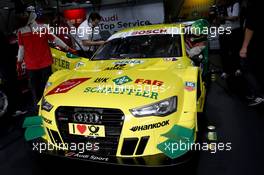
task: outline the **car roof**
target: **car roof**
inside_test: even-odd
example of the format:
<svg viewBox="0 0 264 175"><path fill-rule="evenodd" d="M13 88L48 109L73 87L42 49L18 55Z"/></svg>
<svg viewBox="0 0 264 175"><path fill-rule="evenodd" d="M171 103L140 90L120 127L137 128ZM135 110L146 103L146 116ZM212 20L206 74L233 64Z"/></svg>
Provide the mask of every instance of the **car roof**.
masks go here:
<svg viewBox="0 0 264 175"><path fill-rule="evenodd" d="M173 24L157 24L151 25L141 26L133 27L121 30L116 33L128 32L142 30L151 30L155 29L170 28L179 28L185 26L185 24L183 23L177 23Z"/></svg>

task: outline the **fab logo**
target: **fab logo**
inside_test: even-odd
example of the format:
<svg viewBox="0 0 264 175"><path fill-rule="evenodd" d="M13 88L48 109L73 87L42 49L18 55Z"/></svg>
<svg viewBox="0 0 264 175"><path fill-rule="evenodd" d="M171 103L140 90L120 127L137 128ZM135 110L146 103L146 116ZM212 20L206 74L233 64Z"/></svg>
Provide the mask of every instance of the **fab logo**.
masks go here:
<svg viewBox="0 0 264 175"><path fill-rule="evenodd" d="M137 84L139 84L144 85L142 84L157 86L162 86L163 85L163 81L153 80L142 79L138 79L134 82Z"/></svg>

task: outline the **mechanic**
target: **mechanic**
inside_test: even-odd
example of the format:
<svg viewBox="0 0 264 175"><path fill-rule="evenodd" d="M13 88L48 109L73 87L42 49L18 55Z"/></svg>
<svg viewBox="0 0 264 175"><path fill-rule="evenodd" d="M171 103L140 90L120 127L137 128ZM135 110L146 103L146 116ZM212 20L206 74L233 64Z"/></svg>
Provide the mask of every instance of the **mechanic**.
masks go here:
<svg viewBox="0 0 264 175"><path fill-rule="evenodd" d="M80 24L80 25L77 30L78 34L77 32L78 40L80 41L79 43L82 48L80 48L77 44L77 50L79 50L79 55L84 57L88 57L90 58L96 50L97 47L102 45L106 42L102 40L100 40L99 22L100 22L102 18L98 13L94 12L92 12L89 16L89 18ZM84 51L85 53L82 52Z"/></svg>
<svg viewBox="0 0 264 175"><path fill-rule="evenodd" d="M33 104L34 104L32 113L35 113L37 110L37 102L40 100L45 87L46 82L51 74L51 66L53 61L51 52L48 43L50 41L52 41L66 50L70 52L74 52L74 50L66 45L66 44L57 37L49 32L50 31L46 30L45 31L43 36L43 29L47 26L43 24L39 24L35 21L37 16L32 7L30 7L20 16L21 20L25 22L26 24L18 30L18 42L19 46L17 59L19 64L24 60L29 77L29 86L32 92ZM40 32L42 35L39 35Z"/></svg>
<svg viewBox="0 0 264 175"><path fill-rule="evenodd" d="M241 75L240 61L238 52L239 52L242 35L242 29L240 25L240 5L238 1L236 0L225 0L224 4L225 8L224 14L220 14L219 18L224 23L219 26L222 28L231 28L231 35L230 33L226 33L219 36L219 38L221 53L223 67L223 71L224 71L221 76L223 78L227 78L229 74L230 75L234 75L237 76Z"/></svg>
<svg viewBox="0 0 264 175"><path fill-rule="evenodd" d="M0 67L0 78L2 82L0 82L0 84L3 83L5 87L7 98L8 96L8 106L7 113L8 115L12 114L13 117L25 114L27 111L23 109L22 108L22 107L18 105L22 101L21 96L21 92L19 88L18 79L16 68L16 57L17 45L13 42L12 41L11 34L10 36L6 36L3 32L0 31L0 53L5 54L2 57Z"/></svg>
<svg viewBox="0 0 264 175"><path fill-rule="evenodd" d="M248 96L246 97L249 101L248 105L253 106L258 105L264 102L264 95L263 66L264 62L263 57L261 41L262 36L261 29L261 23L258 19L261 5L258 1L254 0L249 2L246 20L246 26L244 39L242 47L240 51L240 56L242 60L242 67L244 72L244 76L248 85L250 91Z"/></svg>

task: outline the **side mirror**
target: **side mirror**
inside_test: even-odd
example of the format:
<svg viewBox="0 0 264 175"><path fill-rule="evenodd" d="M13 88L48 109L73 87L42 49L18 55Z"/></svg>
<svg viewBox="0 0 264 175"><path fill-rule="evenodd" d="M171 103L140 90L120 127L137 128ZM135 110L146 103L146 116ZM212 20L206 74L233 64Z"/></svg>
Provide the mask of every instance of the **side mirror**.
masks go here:
<svg viewBox="0 0 264 175"><path fill-rule="evenodd" d="M195 64L196 65L200 65L200 64L202 61L204 57L202 53L197 55L196 55L191 58L191 59Z"/></svg>
<svg viewBox="0 0 264 175"><path fill-rule="evenodd" d="M79 56L71 53L69 52L66 54L67 58L76 59L74 58L79 58Z"/></svg>

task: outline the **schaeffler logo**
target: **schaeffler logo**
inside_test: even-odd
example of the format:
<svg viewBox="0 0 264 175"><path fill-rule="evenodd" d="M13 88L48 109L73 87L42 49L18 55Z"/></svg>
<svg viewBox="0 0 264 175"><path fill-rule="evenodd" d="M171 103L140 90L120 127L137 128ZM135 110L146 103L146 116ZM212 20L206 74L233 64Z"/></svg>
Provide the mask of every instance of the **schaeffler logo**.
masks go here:
<svg viewBox="0 0 264 175"><path fill-rule="evenodd" d="M153 129L163 127L169 125L169 120L165 121L152 124L139 126L135 126L130 129L130 130L134 132L139 131L141 131Z"/></svg>

